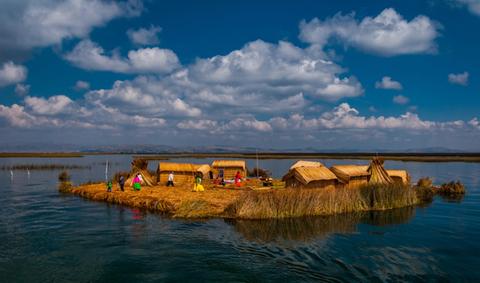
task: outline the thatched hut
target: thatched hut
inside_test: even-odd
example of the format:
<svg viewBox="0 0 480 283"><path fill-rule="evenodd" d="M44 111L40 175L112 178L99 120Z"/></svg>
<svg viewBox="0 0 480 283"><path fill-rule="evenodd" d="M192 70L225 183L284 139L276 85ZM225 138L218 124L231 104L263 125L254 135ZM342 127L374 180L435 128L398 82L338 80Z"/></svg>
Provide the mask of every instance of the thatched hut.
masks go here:
<svg viewBox="0 0 480 283"><path fill-rule="evenodd" d="M337 165L330 168L330 169L336 176L340 182L344 183L346 187L351 188L355 188L368 183L368 179L371 174L367 171L369 166L357 165Z"/></svg>
<svg viewBox="0 0 480 283"><path fill-rule="evenodd" d="M289 168L292 169L299 167L318 167L325 166L322 163L313 161L308 161L300 160L296 162Z"/></svg>
<svg viewBox="0 0 480 283"><path fill-rule="evenodd" d="M199 173L203 180L203 182L207 182L212 179L213 179L213 173L211 168L210 165L206 164L194 164L194 166L196 170L197 173Z"/></svg>
<svg viewBox="0 0 480 283"><path fill-rule="evenodd" d="M396 183L402 183L407 185L410 184L411 180L410 176L406 170L386 170L388 174L393 180Z"/></svg>
<svg viewBox="0 0 480 283"><path fill-rule="evenodd" d="M140 174L142 182L141 183L142 185L151 186L155 185L156 183L154 176L152 176L148 170L148 161L144 159L134 159L131 164L132 166L131 170L126 181L125 182L126 187L134 185L133 184L133 180L137 174Z"/></svg>
<svg viewBox="0 0 480 283"><path fill-rule="evenodd" d="M196 168L194 164L186 163L160 162L157 171L157 178L160 185L166 185L168 179L168 175L172 172L174 175L174 184L176 185L189 184L193 184L194 182L196 172Z"/></svg>
<svg viewBox="0 0 480 283"><path fill-rule="evenodd" d="M246 163L244 160L215 160L212 164L212 170L214 175L217 176L222 176L223 173L223 178L227 180L231 179L235 179L234 178L237 172L240 172L242 178L245 178L247 174Z"/></svg>
<svg viewBox="0 0 480 283"><path fill-rule="evenodd" d="M290 170L282 179L286 184L286 188L335 188L338 183L338 178L327 167L321 166L315 167L296 167Z"/></svg>
<svg viewBox="0 0 480 283"><path fill-rule="evenodd" d="M393 179L392 179L384 168L383 165L384 161L378 157L374 157L371 162L367 170L370 174L370 176L368 182L370 184L392 184L394 183Z"/></svg>

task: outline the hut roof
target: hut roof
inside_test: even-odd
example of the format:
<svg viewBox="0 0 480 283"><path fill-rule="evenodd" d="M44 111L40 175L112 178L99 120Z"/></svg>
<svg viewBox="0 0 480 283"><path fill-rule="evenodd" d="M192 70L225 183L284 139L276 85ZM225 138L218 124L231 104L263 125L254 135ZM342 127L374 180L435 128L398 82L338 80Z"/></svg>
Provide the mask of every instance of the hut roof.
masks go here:
<svg viewBox="0 0 480 283"><path fill-rule="evenodd" d="M186 163L180 163L164 162L160 162L158 167L158 171L161 172L169 171L174 172L195 172L196 170L194 164Z"/></svg>
<svg viewBox="0 0 480 283"><path fill-rule="evenodd" d="M407 171L405 170L386 170L389 176L392 177L397 177L401 178L404 183L409 183L410 181L410 177Z"/></svg>
<svg viewBox="0 0 480 283"><path fill-rule="evenodd" d="M289 168L292 169L299 167L316 167L325 166L322 163L313 161L308 161L300 160L296 162Z"/></svg>
<svg viewBox="0 0 480 283"><path fill-rule="evenodd" d="M195 166L197 172L201 172L203 175L207 175L211 170L211 169L210 165L206 164L197 164L193 165Z"/></svg>
<svg viewBox="0 0 480 283"><path fill-rule="evenodd" d="M368 176L371 174L367 171L369 166L367 165L335 165L330 168L334 173L338 172L342 174L346 175L350 177L355 177Z"/></svg>
<svg viewBox="0 0 480 283"><path fill-rule="evenodd" d="M373 157L375 158L372 158L371 162L368 168L368 172L370 173L369 183L384 184L390 184L394 183L393 179L392 179L384 168L383 165L384 161L377 157Z"/></svg>
<svg viewBox="0 0 480 283"><path fill-rule="evenodd" d="M216 160L212 162L212 167L229 168L243 168L244 171L246 167L246 164L244 160Z"/></svg>
<svg viewBox="0 0 480 283"><path fill-rule="evenodd" d="M338 180L334 173L327 168L323 166L317 167L297 167L290 170L283 178L283 180L292 176L293 176L305 185L313 181L336 180Z"/></svg>

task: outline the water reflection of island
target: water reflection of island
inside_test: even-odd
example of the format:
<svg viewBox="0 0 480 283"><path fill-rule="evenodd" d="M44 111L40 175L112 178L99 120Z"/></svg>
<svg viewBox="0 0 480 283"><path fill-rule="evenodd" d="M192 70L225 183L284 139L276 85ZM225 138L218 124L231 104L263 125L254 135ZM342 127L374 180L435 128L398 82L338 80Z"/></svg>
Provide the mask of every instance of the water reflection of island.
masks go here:
<svg viewBox="0 0 480 283"><path fill-rule="evenodd" d="M327 236L334 233L352 233L356 232L358 224L366 224L380 226L408 223L415 216L415 207L407 207L403 208L385 211L374 211L370 212L342 214L329 216L263 220L239 220L237 219L225 220L230 224L244 237L249 241L266 242L272 242L289 240L294 241L309 241Z"/></svg>

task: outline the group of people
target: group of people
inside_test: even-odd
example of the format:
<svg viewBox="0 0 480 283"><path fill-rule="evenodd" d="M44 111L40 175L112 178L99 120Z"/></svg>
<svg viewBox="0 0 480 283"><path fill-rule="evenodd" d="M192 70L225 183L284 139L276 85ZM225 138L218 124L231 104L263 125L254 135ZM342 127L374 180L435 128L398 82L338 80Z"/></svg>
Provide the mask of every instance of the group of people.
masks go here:
<svg viewBox="0 0 480 283"><path fill-rule="evenodd" d="M141 185L143 182L143 178L141 174L137 173L133 179L132 184L133 190L137 191L141 191ZM202 184L202 176L199 172L195 175L194 186L194 191L204 191L204 188ZM166 186L169 187L171 186L174 187L174 173L170 172L168 176ZM242 176L238 170L234 179L234 183L237 187L241 185ZM125 178L123 175L119 177L118 183L121 191L124 191L125 182ZM219 175L214 183L218 183L225 186L225 181L223 177L223 174ZM113 185L110 180L107 184L107 191L111 193ZM221 178L221 182L216 182Z"/></svg>

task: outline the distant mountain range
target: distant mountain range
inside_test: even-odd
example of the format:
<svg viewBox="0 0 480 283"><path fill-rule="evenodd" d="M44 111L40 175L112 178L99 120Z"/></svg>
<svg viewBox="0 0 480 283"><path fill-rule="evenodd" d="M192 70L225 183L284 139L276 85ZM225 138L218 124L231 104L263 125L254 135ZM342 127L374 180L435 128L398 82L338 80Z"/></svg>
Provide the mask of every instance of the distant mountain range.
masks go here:
<svg viewBox="0 0 480 283"><path fill-rule="evenodd" d="M441 147L415 148L402 150L382 149L354 149L350 148L328 149L324 149L312 147L298 148L261 148L218 145L206 146L194 146L178 147L166 145L153 145L149 144L127 145L108 145L94 146L84 145L82 146L70 144L36 144L28 145L8 144L0 147L0 152L58 152L113 153L142 154L165 153L239 153L269 152L274 153L288 152L295 153L360 153L364 152L373 153L471 153L471 151L460 150Z"/></svg>

